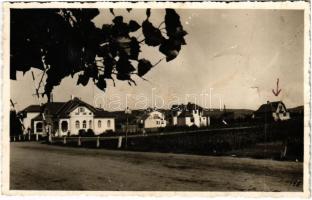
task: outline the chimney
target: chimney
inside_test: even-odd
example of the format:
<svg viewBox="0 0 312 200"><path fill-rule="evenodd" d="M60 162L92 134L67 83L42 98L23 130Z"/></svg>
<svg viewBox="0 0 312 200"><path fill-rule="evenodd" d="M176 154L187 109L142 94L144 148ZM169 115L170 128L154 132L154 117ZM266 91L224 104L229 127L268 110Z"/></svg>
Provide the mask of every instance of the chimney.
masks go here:
<svg viewBox="0 0 312 200"><path fill-rule="evenodd" d="M270 104L270 101L267 101L267 104Z"/></svg>
<svg viewBox="0 0 312 200"><path fill-rule="evenodd" d="M74 98L74 96L72 95L70 95L72 101Z"/></svg>

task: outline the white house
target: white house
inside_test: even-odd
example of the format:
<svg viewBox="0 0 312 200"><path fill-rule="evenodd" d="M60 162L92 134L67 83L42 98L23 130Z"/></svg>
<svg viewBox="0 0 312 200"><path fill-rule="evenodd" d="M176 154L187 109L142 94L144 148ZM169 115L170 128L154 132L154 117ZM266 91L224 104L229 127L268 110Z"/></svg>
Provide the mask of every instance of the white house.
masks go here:
<svg viewBox="0 0 312 200"><path fill-rule="evenodd" d="M161 112L156 110L153 110L148 112L139 118L139 123L144 125L144 128L158 128L165 127L167 124L164 113Z"/></svg>
<svg viewBox="0 0 312 200"><path fill-rule="evenodd" d="M210 119L208 116L204 116L203 108L193 103L189 103L186 105L173 105L171 109L172 113L172 125L177 126L193 126L202 127L209 126L210 124Z"/></svg>
<svg viewBox="0 0 312 200"><path fill-rule="evenodd" d="M39 105L30 105L20 112L19 113L22 117L22 122L25 128L24 130L24 134L26 134L30 131L32 133L34 132L33 119L40 114L41 108Z"/></svg>
<svg viewBox="0 0 312 200"><path fill-rule="evenodd" d="M33 133L42 135L45 133L50 133L54 135L60 136L69 135L78 135L80 130L88 131L88 129L92 129L95 135L98 135L107 131L115 131L115 117L110 113L99 108L95 108L77 98L73 98L67 102L63 102L47 103L42 106L42 112L37 114L32 120L33 126ZM45 130L44 132L43 125L44 120L45 122Z"/></svg>
<svg viewBox="0 0 312 200"><path fill-rule="evenodd" d="M269 101L265 104L261 105L257 111L255 111L252 117L252 118L260 120L272 121L280 121L289 120L290 118L290 114L287 110L285 105L282 101L270 102Z"/></svg>

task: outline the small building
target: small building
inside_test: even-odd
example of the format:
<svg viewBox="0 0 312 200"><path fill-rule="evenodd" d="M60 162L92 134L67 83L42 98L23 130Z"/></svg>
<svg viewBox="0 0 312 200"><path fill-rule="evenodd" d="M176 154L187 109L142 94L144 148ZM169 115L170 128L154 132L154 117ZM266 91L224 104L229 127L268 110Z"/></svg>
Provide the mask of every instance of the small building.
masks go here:
<svg viewBox="0 0 312 200"><path fill-rule="evenodd" d="M145 129L158 128L166 127L167 123L165 119L165 114L161 112L156 110L151 110L153 111L148 111L144 114L138 119L139 124L143 125L143 126Z"/></svg>
<svg viewBox="0 0 312 200"><path fill-rule="evenodd" d="M280 121L289 120L290 118L290 114L287 109L285 105L282 101L270 102L268 101L267 103L260 106L258 110L254 112L252 118L256 120L267 121L267 122L272 121Z"/></svg>
<svg viewBox="0 0 312 200"><path fill-rule="evenodd" d="M172 119L170 120L173 126L190 126L205 127L210 125L210 120L209 116L205 116L203 110L203 108L193 103L189 103L186 105L173 105L171 109L172 113Z"/></svg>

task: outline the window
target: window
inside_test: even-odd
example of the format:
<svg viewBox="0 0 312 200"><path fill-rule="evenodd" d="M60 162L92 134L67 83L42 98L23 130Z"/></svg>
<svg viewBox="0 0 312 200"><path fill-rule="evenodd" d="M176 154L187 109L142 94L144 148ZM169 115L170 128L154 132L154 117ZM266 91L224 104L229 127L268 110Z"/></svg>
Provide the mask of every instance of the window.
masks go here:
<svg viewBox="0 0 312 200"><path fill-rule="evenodd" d="M36 125L36 132L38 132L39 133L43 131L43 124L40 122L39 121Z"/></svg>
<svg viewBox="0 0 312 200"><path fill-rule="evenodd" d="M68 125L67 121L62 121L61 124L61 129L64 133L65 132L68 130Z"/></svg>
<svg viewBox="0 0 312 200"><path fill-rule="evenodd" d="M159 125L159 121L156 121L156 124Z"/></svg>
<svg viewBox="0 0 312 200"><path fill-rule="evenodd" d="M92 129L92 120L90 120L89 123L89 128Z"/></svg>
<svg viewBox="0 0 312 200"><path fill-rule="evenodd" d="M77 120L75 123L76 129L80 129L80 122Z"/></svg>
<svg viewBox="0 0 312 200"><path fill-rule="evenodd" d="M194 123L194 119L193 117L189 120L193 123Z"/></svg>
<svg viewBox="0 0 312 200"><path fill-rule="evenodd" d="M99 120L98 123L98 127L101 128L101 120Z"/></svg>
<svg viewBox="0 0 312 200"><path fill-rule="evenodd" d="M84 112L84 108L82 107L80 108L79 109L80 112Z"/></svg>
<svg viewBox="0 0 312 200"><path fill-rule="evenodd" d="M87 128L86 120L84 120L83 123L83 128Z"/></svg>
<svg viewBox="0 0 312 200"><path fill-rule="evenodd" d="M111 125L111 121L109 119L107 122L107 126L109 129Z"/></svg>

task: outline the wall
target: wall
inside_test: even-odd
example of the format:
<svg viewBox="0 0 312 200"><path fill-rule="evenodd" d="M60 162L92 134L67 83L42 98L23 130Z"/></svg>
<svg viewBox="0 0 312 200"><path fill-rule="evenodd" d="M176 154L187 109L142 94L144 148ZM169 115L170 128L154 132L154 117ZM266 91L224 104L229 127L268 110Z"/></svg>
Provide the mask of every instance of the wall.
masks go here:
<svg viewBox="0 0 312 200"><path fill-rule="evenodd" d="M111 130L115 132L115 119L113 118L95 118L94 121L94 129L93 129L96 135L100 134L108 130ZM101 127L98 126L99 121L101 121ZM108 121L110 121L110 125L108 128Z"/></svg>
<svg viewBox="0 0 312 200"><path fill-rule="evenodd" d="M25 128L24 133L25 134L27 134L27 130L29 127L31 130L32 128L31 132L34 133L33 126L31 124L31 120L36 117L36 116L40 114L39 112L29 112L28 114L27 112L27 117L23 119L23 124Z"/></svg>
<svg viewBox="0 0 312 200"><path fill-rule="evenodd" d="M57 135L59 136L63 136L68 135L68 133L70 130L70 120L68 119L60 119L58 124L58 128ZM63 131L61 127L61 125L63 121L67 122L68 124L68 130L67 131Z"/></svg>
<svg viewBox="0 0 312 200"><path fill-rule="evenodd" d="M34 134L43 135L43 122L41 121L34 121L34 123L33 128L34 128L33 132ZM37 124L41 124L41 128L42 126L41 131L39 130L37 130Z"/></svg>
<svg viewBox="0 0 312 200"><path fill-rule="evenodd" d="M80 129L83 129L86 131L90 128L93 129L93 119L94 115L93 114L90 110L85 107L82 107L80 106L78 107L72 111L69 115L70 116L69 125L71 133L71 135L76 134L78 134ZM86 121L86 127L84 128L83 127L83 121ZM79 127L76 127L76 121L79 121ZM80 108L83 108L84 110L84 112L79 112ZM92 123L91 127L89 126L89 122L91 119Z"/></svg>
<svg viewBox="0 0 312 200"><path fill-rule="evenodd" d="M151 112L150 112L148 117L145 119L144 124L144 128L154 128L165 127L166 125L166 120L163 118L165 118L163 113L162 113L158 111L153 111Z"/></svg>

